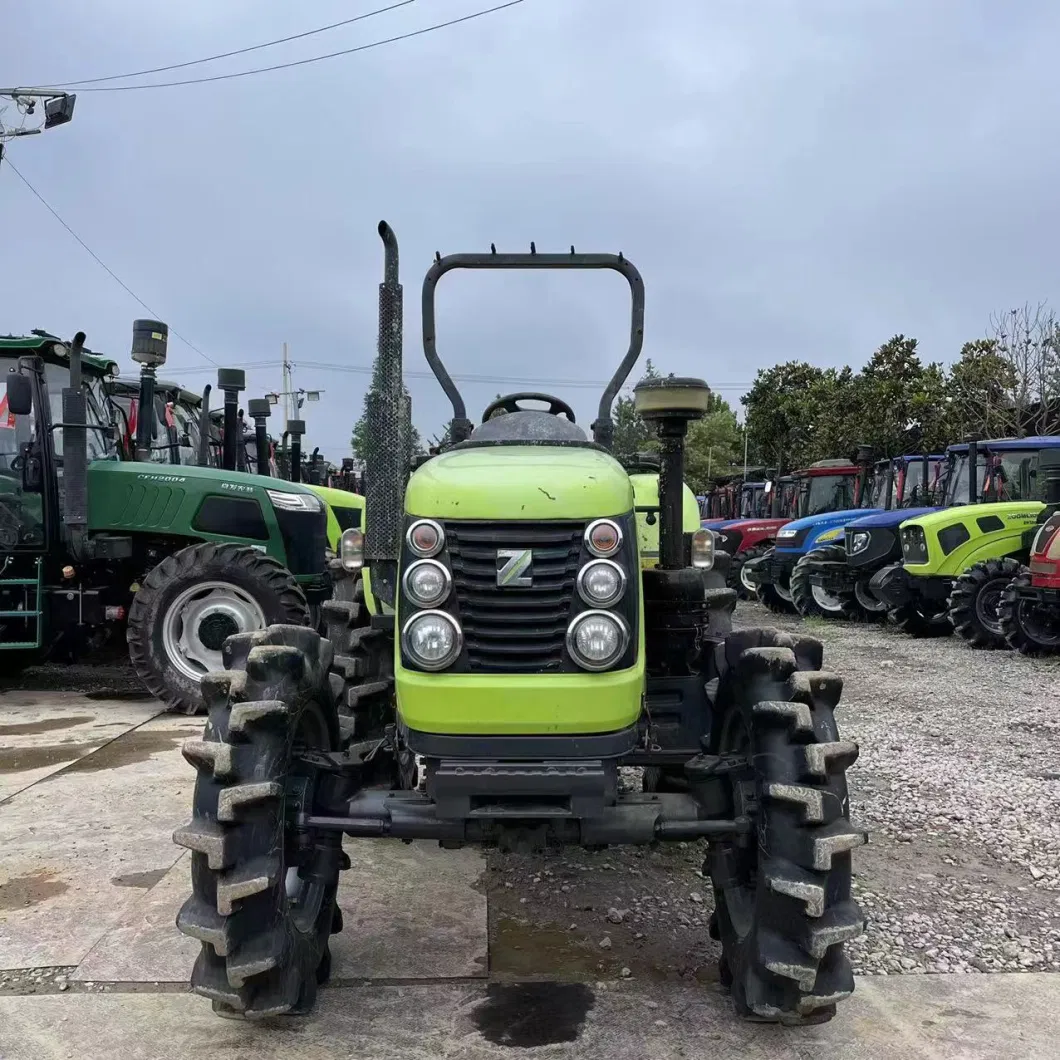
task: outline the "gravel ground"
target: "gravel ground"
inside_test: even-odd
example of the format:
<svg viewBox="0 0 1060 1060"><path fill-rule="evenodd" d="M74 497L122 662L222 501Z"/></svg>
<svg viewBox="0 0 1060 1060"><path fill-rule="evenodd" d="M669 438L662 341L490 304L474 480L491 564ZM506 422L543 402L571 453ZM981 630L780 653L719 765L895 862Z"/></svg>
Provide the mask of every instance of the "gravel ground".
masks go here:
<svg viewBox="0 0 1060 1060"><path fill-rule="evenodd" d="M860 974L918 974L940 972L1060 971L1060 661L1027 659L1009 652L975 652L957 639L916 641L890 629L779 617L754 604L740 604L735 623L799 629L825 640L825 667L844 676L844 695L837 715L843 736L861 744L861 758L849 774L852 819L870 830L870 846L855 852L855 890L869 921L868 932L848 949ZM711 884L700 876L703 843L536 856L491 854L487 882L491 900L491 971L499 975L611 975L664 979L715 979L718 948L706 934L712 904Z"/></svg>

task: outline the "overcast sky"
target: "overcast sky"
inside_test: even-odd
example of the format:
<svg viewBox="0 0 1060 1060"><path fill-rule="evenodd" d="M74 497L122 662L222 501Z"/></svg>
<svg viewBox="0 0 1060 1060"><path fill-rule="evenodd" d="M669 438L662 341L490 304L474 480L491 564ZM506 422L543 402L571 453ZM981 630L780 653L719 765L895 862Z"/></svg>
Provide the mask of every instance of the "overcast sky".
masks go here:
<svg viewBox="0 0 1060 1060"><path fill-rule="evenodd" d="M826 365L859 364L896 331L918 337L924 358L950 361L964 341L983 333L991 310L1057 296L1060 165L1055 64L1060 4L1035 0L526 0L506 11L374 50L259 76L154 91L80 92L72 124L8 145L8 157L106 264L169 325L220 364L253 364L247 397L280 388L280 346L289 342L297 386L327 391L308 413L311 440L335 460L345 454L374 353L381 247L374 227L385 217L399 236L406 297L406 373L425 370L419 331L419 284L434 252L511 249L622 251L641 268L647 288L646 352L661 369L701 376L735 404L760 368L792 357ZM532 381L569 399L586 422L627 341L629 295L617 275L456 273L439 287L439 351L452 372L519 380L461 384L472 417L494 396ZM0 37L0 85L57 83L177 63L295 33L385 5L388 0L183 0L179 5L127 0L36 0L6 9ZM5 166L0 166L0 332L86 330L90 346L127 360L132 321L148 313L97 265ZM388 37L490 6L500 0L420 0L397 11L297 42L141 81L182 79L300 59ZM439 386L421 374L408 376L418 428L430 437L450 414ZM216 369L174 337L165 374L199 390ZM361 371L307 367L314 360Z"/></svg>

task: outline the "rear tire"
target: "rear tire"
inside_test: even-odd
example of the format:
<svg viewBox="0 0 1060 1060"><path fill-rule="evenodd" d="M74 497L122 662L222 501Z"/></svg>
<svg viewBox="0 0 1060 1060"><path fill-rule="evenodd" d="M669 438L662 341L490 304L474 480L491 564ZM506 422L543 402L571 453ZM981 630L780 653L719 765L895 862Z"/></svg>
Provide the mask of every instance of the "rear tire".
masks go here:
<svg viewBox="0 0 1060 1060"><path fill-rule="evenodd" d="M743 576L745 564L761 557L768 551L771 545L758 545L746 550L735 553L731 559L727 583L729 587L737 591L738 599L753 600L758 598L758 587Z"/></svg>
<svg viewBox="0 0 1060 1060"><path fill-rule="evenodd" d="M347 867L339 833L296 829L291 817L314 809L319 777L313 767L293 762L294 746L325 753L340 750L338 728L327 675L332 648L309 628L283 625L230 638L224 647L228 672L210 674L202 683L210 711L202 738L185 741L182 754L198 770L191 823L173 833L176 844L192 851L192 894L176 917L179 931L203 943L190 978L193 991L210 998L218 1015L249 1018L308 1012L315 1002L317 986L330 973L329 935L342 928L336 898L340 867Z"/></svg>
<svg viewBox="0 0 1060 1060"><path fill-rule="evenodd" d="M277 560L253 548L232 543L206 543L189 546L164 559L147 574L129 609L127 639L132 665L148 690L172 710L191 715L205 710L199 683L205 674L223 669L222 647L227 637L276 624L310 625L310 613L306 598L293 576Z"/></svg>
<svg viewBox="0 0 1060 1060"><path fill-rule="evenodd" d="M952 588L948 606L948 614L956 633L972 647L993 649L1007 647L998 612L1001 596L1012 580L1020 573L1022 566L1015 558L1005 557L976 563L958 577Z"/></svg>
<svg viewBox="0 0 1060 1060"><path fill-rule="evenodd" d="M1021 654L1029 656L1049 655L1060 652L1060 614L1054 609L1020 600L1018 594L1019 588L1029 588L1032 584L1032 577L1029 569L1022 569L1002 593L998 611L1001 628L1007 644Z"/></svg>
<svg viewBox="0 0 1060 1060"><path fill-rule="evenodd" d="M845 563L846 558L845 545L829 545L811 550L798 561L792 573L790 582L792 601L799 614L804 617L841 618L845 616L842 598L811 584L809 579L811 564L820 561Z"/></svg>
<svg viewBox="0 0 1060 1060"><path fill-rule="evenodd" d="M715 892L716 932L722 944L722 982L730 987L737 1014L753 1021L793 1024L825 1022L834 1015L837 1002L853 993L853 972L842 946L864 931L864 918L852 895L851 851L867 842L866 833L851 826L845 771L857 759L857 745L839 738L834 713L842 689L841 678L821 671L822 647L819 641L766 629L740 630L726 641L717 698L719 722L711 738L712 754L750 754L751 770L730 774L728 816L749 812L757 821L756 834L712 843L703 872L711 876Z"/></svg>

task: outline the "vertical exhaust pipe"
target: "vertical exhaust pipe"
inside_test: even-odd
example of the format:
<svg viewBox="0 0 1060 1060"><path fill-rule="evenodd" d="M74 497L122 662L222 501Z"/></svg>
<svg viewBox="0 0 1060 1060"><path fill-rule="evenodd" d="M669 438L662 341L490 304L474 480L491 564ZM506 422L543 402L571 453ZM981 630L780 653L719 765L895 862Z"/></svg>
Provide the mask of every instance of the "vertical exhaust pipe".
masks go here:
<svg viewBox="0 0 1060 1060"><path fill-rule="evenodd" d="M887 462L886 477L886 484L885 509L891 511L894 499L895 475L895 459L893 458ZM901 504L901 497L898 497L898 504ZM903 476L903 490L905 482L905 476Z"/></svg>
<svg viewBox="0 0 1060 1060"><path fill-rule="evenodd" d="M83 538L87 525L87 415L86 398L82 388L82 352L86 337L84 332L77 332L69 348L70 386L62 389L63 444L64 453L63 482L63 521L72 553L79 557L83 548Z"/></svg>
<svg viewBox="0 0 1060 1060"><path fill-rule="evenodd" d="M974 505L979 502L978 473L978 465L979 451L978 442L981 436L975 435L969 435L967 439L968 443L968 467L969 471L968 482L968 503Z"/></svg>
<svg viewBox="0 0 1060 1060"><path fill-rule="evenodd" d="M368 471L366 488L365 525L365 562L372 571L372 592L383 603L391 607L395 604L397 568L403 524L404 492L409 463L404 459L411 438L410 409L403 387L403 291L399 277L399 250L395 233L385 221L381 221L377 229L384 248L384 276L379 288L379 307L376 386L368 394L367 414L370 451L364 455Z"/></svg>
<svg viewBox="0 0 1060 1060"><path fill-rule="evenodd" d="M309 463L309 484L314 485L321 485L321 473L319 447L315 447L311 455Z"/></svg>
<svg viewBox="0 0 1060 1060"><path fill-rule="evenodd" d="M268 477L270 473L269 460L269 440L267 430L267 420L271 414L271 407L268 400L264 398L250 399L247 404L247 411L255 423L256 473Z"/></svg>
<svg viewBox="0 0 1060 1060"><path fill-rule="evenodd" d="M301 440L305 432L305 422L301 420L289 420L288 425L288 431L290 435L289 462L289 480L298 484L301 480L302 449Z"/></svg>
<svg viewBox="0 0 1060 1060"><path fill-rule="evenodd" d="M224 411L222 443L222 466L225 470L234 471L237 467L240 436L238 414L239 393L245 389L245 371L241 369L220 368L218 372L218 387L222 390L224 397Z"/></svg>
<svg viewBox="0 0 1060 1060"><path fill-rule="evenodd" d="M929 504L934 501L933 490L930 485L931 465L930 454L924 453L921 459L921 470L922 480L920 490L920 504Z"/></svg>
<svg viewBox="0 0 1060 1060"><path fill-rule="evenodd" d="M206 384L203 391L199 419L199 435L196 461L197 465L203 467L210 466L211 461L210 450L211 421L210 412L210 396L212 388L212 384Z"/></svg>

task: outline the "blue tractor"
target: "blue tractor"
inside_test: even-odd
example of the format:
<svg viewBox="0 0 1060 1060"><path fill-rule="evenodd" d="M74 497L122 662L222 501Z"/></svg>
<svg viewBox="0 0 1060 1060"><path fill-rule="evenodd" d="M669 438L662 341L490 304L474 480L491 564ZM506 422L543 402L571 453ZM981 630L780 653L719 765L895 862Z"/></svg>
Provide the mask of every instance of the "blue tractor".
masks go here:
<svg viewBox="0 0 1060 1060"><path fill-rule="evenodd" d="M802 591L803 580L808 581L811 596L823 614L854 620L884 620L889 607L871 592L870 583L874 574L887 565L902 560L898 529L905 520L932 513L943 500L946 470L959 452L967 452L967 444L949 447L946 455L902 456L884 464L884 481L877 475L875 484L883 490L882 511L865 514L845 524L838 538L828 544L811 550L798 561L791 580ZM878 495L871 502L875 508L881 499ZM920 635L930 635L931 629L925 628Z"/></svg>

